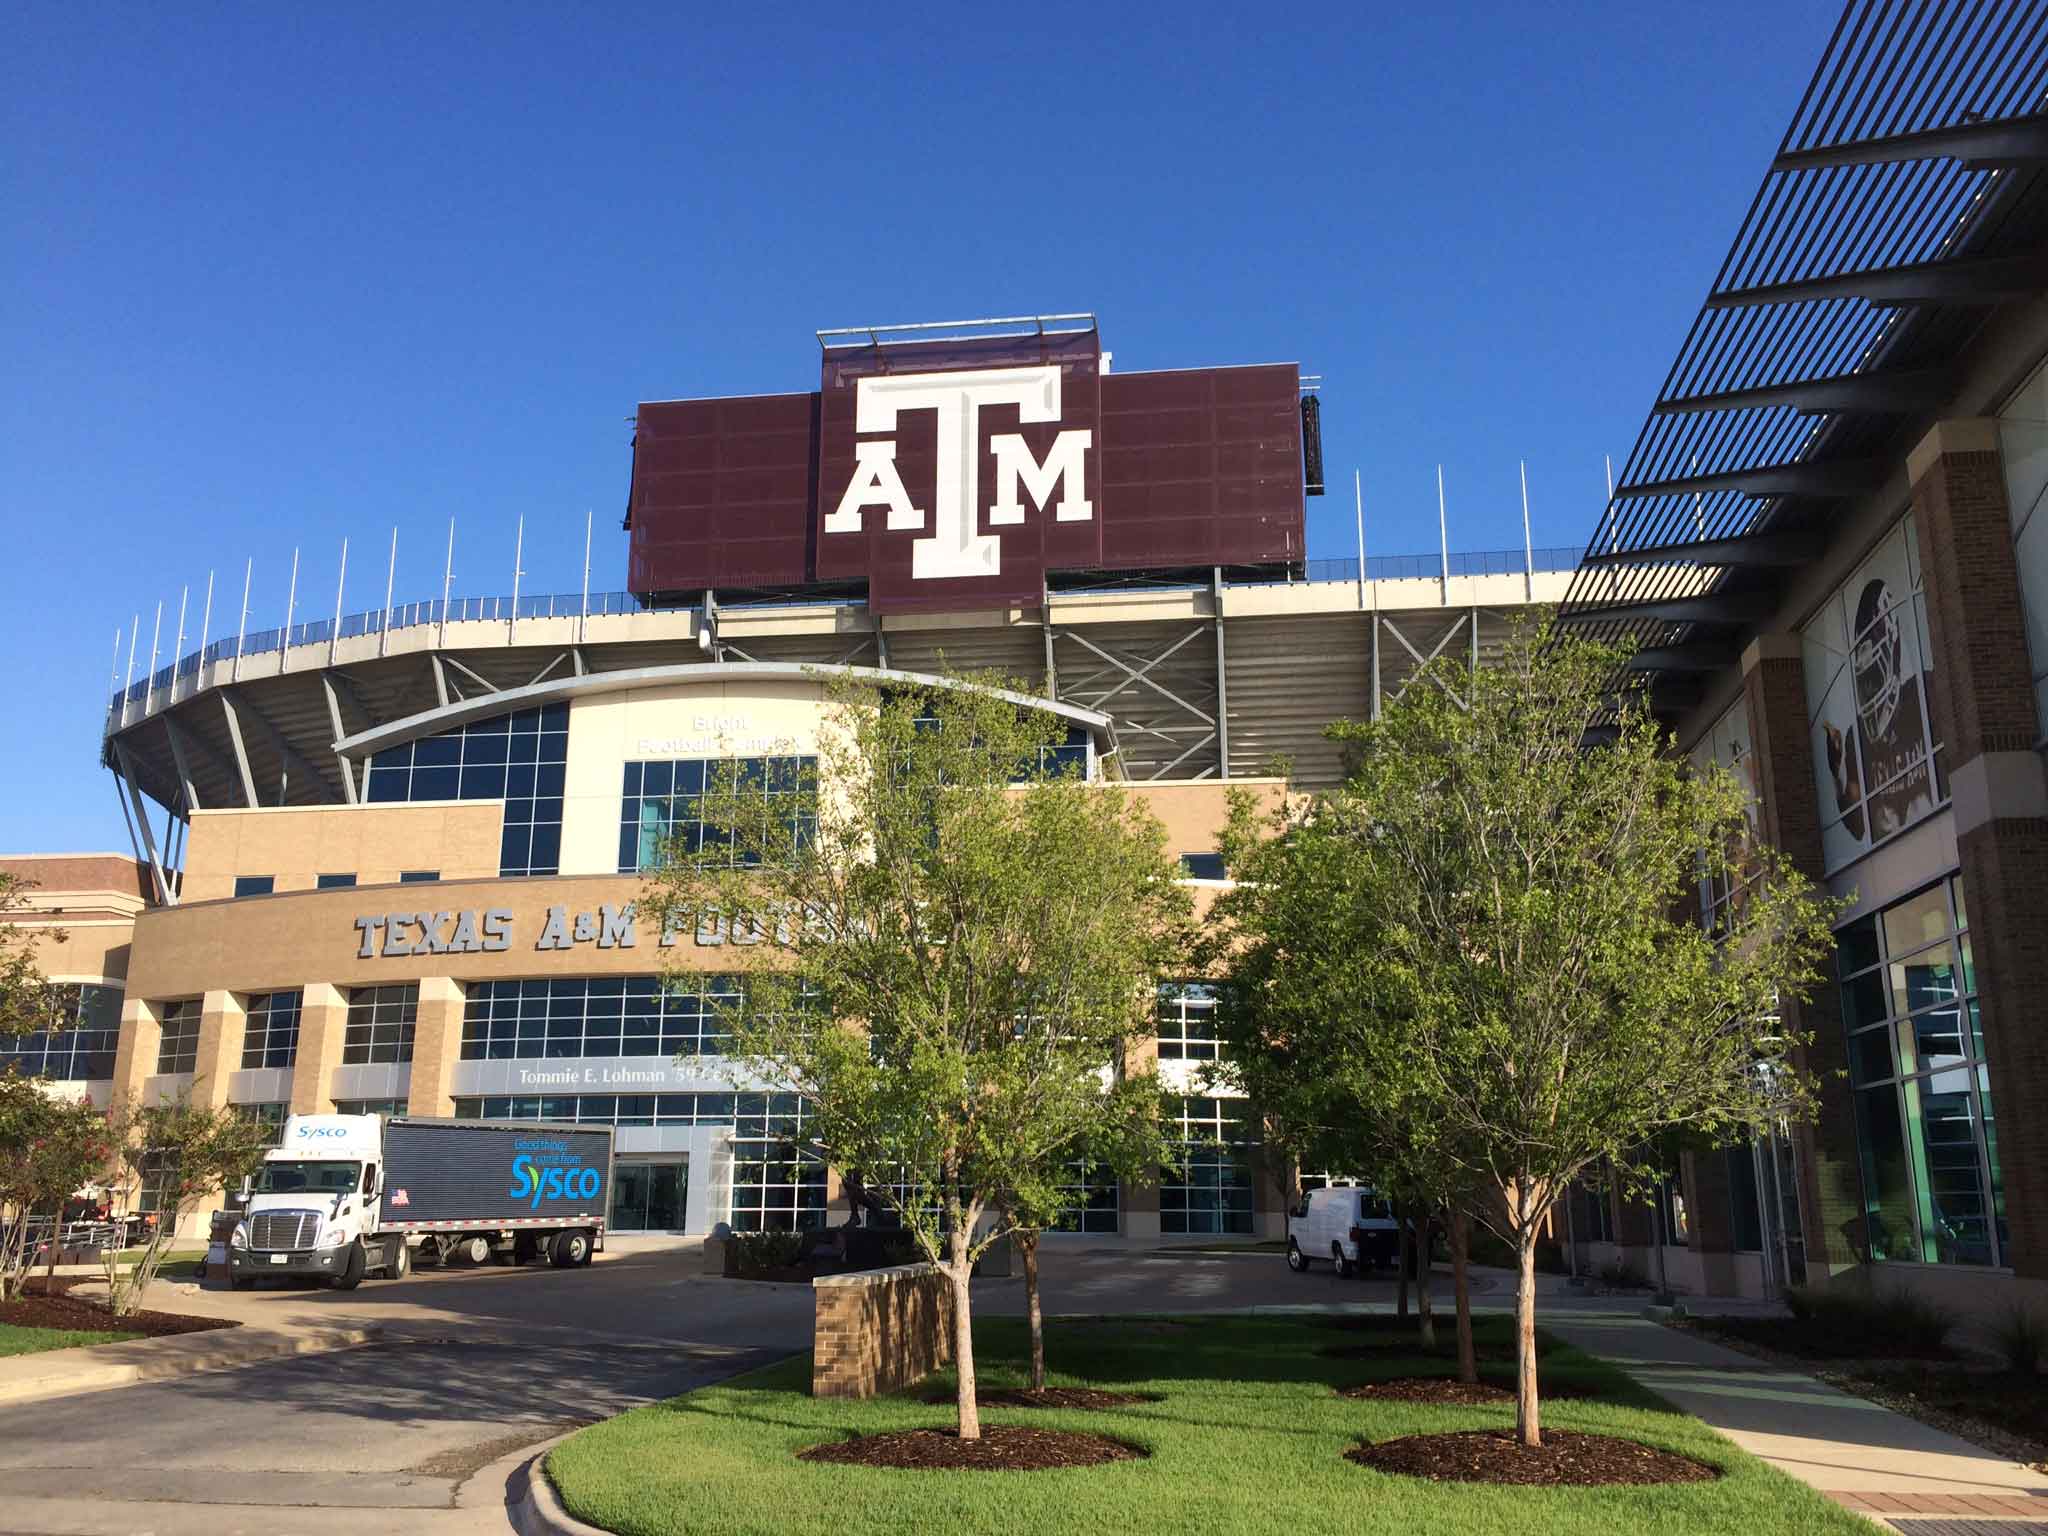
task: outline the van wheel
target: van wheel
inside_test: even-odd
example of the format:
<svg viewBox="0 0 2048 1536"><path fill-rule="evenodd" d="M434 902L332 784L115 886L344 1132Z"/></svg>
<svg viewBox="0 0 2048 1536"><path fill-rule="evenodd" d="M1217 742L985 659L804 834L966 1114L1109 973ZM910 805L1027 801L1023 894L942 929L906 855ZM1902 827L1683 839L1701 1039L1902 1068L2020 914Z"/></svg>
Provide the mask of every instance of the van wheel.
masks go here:
<svg viewBox="0 0 2048 1536"><path fill-rule="evenodd" d="M580 1229L562 1231L555 1237L552 1249L552 1263L558 1268L579 1267L589 1261L590 1247L588 1234Z"/></svg>
<svg viewBox="0 0 2048 1536"><path fill-rule="evenodd" d="M346 1264L341 1272L330 1277L328 1282L331 1289L341 1291L351 1291L359 1285L364 1275L367 1265L362 1243L358 1241L350 1245Z"/></svg>
<svg viewBox="0 0 2048 1536"><path fill-rule="evenodd" d="M1297 1273L1306 1273L1309 1266L1309 1259L1302 1252L1294 1239L1290 1238L1287 1246L1286 1257L1288 1268Z"/></svg>
<svg viewBox="0 0 2048 1536"><path fill-rule="evenodd" d="M1355 1264L1344 1255L1341 1244L1332 1243L1332 1259L1337 1275L1341 1278L1350 1278L1355 1272Z"/></svg>

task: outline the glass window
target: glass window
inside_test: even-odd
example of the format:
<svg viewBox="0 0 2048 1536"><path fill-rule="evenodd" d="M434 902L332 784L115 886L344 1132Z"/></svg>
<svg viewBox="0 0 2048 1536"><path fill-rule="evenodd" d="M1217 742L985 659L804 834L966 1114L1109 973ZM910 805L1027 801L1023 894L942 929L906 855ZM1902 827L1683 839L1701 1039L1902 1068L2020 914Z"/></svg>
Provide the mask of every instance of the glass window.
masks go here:
<svg viewBox="0 0 2048 1536"><path fill-rule="evenodd" d="M139 1213L148 1214L171 1210L176 1207L176 1165L175 1154L158 1150L144 1153L139 1170L140 1187L136 1209Z"/></svg>
<svg viewBox="0 0 2048 1536"><path fill-rule="evenodd" d="M377 1063L404 1063L412 1060L418 1000L418 983L410 983L351 989L348 998L342 1060L345 1065Z"/></svg>
<svg viewBox="0 0 2048 1536"><path fill-rule="evenodd" d="M1225 880L1227 876L1222 854L1213 852L1182 853L1179 858L1183 878L1206 880Z"/></svg>
<svg viewBox="0 0 2048 1536"><path fill-rule="evenodd" d="M1170 1234L1249 1234L1253 1229L1253 1194L1251 1155L1256 1142L1245 1100L1189 1096L1178 1100L1181 1168L1162 1169L1160 1189L1161 1231Z"/></svg>
<svg viewBox="0 0 2048 1536"><path fill-rule="evenodd" d="M156 1072L160 1074L189 1073L195 1071L198 1040L201 1022L200 999L187 999L162 1005L160 1014L161 1032Z"/></svg>
<svg viewBox="0 0 2048 1536"><path fill-rule="evenodd" d="M1950 877L1842 930L1838 947L1863 1186L1863 1237L1870 1260L1982 1265L2003 1263L2002 1189L1984 1079L1983 1052L1960 881Z"/></svg>
<svg viewBox="0 0 2048 1536"><path fill-rule="evenodd" d="M324 873L316 875L316 889L324 890L329 889L352 888L357 885L357 876L353 871L344 873Z"/></svg>
<svg viewBox="0 0 2048 1536"><path fill-rule="evenodd" d="M404 1114L408 1112L407 1100L395 1098L372 1099L338 1100L332 1101L334 1113L344 1115L393 1114Z"/></svg>
<svg viewBox="0 0 2048 1536"><path fill-rule="evenodd" d="M282 1102L239 1104L234 1106L235 1112L245 1118L263 1127L265 1134L265 1147L274 1148L281 1144L285 1120L289 1114L289 1104Z"/></svg>
<svg viewBox="0 0 2048 1536"><path fill-rule="evenodd" d="M59 983L48 987L48 1025L19 1035L0 1034L0 1071L12 1064L25 1076L45 1077L57 1081L109 1080L113 1077L123 995L121 987L95 984Z"/></svg>
<svg viewBox="0 0 2048 1536"><path fill-rule="evenodd" d="M1120 1230L1120 1185L1108 1168L1077 1159L1069 1165L1069 1180L1061 1185L1061 1209L1052 1231L1089 1234L1117 1234Z"/></svg>
<svg viewBox="0 0 2048 1536"><path fill-rule="evenodd" d="M1159 1055L1162 1060L1217 1060L1219 1052L1216 1028L1217 987L1202 983L1164 983L1159 986L1156 1013Z"/></svg>
<svg viewBox="0 0 2048 1536"><path fill-rule="evenodd" d="M818 759L808 756L771 756L750 758L628 762L624 765L620 822L619 873L632 873L655 867L665 848L679 849L700 864L730 864L751 857L732 849L727 831L706 825L701 798L708 782L717 787L722 774L733 773L747 794L760 796L764 815L779 824L785 835L802 838L815 828L815 782Z"/></svg>
<svg viewBox="0 0 2048 1536"><path fill-rule="evenodd" d="M438 881L440 877L439 870L410 870L400 872L400 883L432 883Z"/></svg>
<svg viewBox="0 0 2048 1536"><path fill-rule="evenodd" d="M412 802L458 799L502 799L505 805L500 876L552 875L558 872L568 720L568 704L556 703L482 720L377 753L370 762L367 799L373 803ZM400 877L437 879L439 875L418 871Z"/></svg>
<svg viewBox="0 0 2048 1536"><path fill-rule="evenodd" d="M300 990L253 995L248 1004L241 1066L245 1069L270 1068L290 1068L295 1062L301 1007Z"/></svg>
<svg viewBox="0 0 2048 1536"><path fill-rule="evenodd" d="M236 897L245 897L272 894L274 889L274 875L246 875L236 877L232 894Z"/></svg>
<svg viewBox="0 0 2048 1536"><path fill-rule="evenodd" d="M730 1019L746 998L742 977L709 973L667 986L656 976L539 979L472 983L466 990L461 1059L723 1056L731 1046Z"/></svg>

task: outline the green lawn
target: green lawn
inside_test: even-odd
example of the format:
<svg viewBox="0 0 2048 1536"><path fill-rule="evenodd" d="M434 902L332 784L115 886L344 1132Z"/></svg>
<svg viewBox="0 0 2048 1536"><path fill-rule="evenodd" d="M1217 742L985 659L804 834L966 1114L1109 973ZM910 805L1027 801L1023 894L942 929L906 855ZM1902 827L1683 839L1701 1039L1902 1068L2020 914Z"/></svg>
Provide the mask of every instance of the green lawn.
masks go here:
<svg viewBox="0 0 2048 1536"><path fill-rule="evenodd" d="M672 1532L777 1533L814 1526L842 1533L1057 1531L1122 1536L1140 1532L1397 1532L1404 1536L1527 1536L1552 1531L1640 1536L1645 1530L1753 1536L1783 1530L1860 1536L1869 1526L1666 1406L1602 1363L1557 1344L1544 1354L1545 1380L1601 1395L1546 1403L1546 1425L1629 1436L1724 1468L1716 1482L1666 1487L1526 1489L1423 1482L1371 1472L1343 1458L1350 1445L1413 1434L1512 1425L1511 1408L1457 1408L1340 1399L1332 1387L1445 1370L1399 1343L1360 1360L1331 1359L1317 1351L1372 1339L1299 1320L1227 1318L1052 1324L1047 1334L1051 1381L1162 1393L1164 1400L1107 1413L986 1408L984 1421L1101 1432L1146 1448L1150 1458L1089 1469L1009 1473L900 1471L797 1462L796 1450L856 1433L952 1423L951 1409L918 1400L945 1376L903 1394L862 1402L811 1398L808 1355L621 1416L576 1435L550 1454L548 1469L568 1508L583 1519L632 1536ZM993 1318L975 1327L983 1385L1020 1385L1021 1323ZM1507 1357L1507 1318L1482 1320L1481 1349Z"/></svg>
<svg viewBox="0 0 2048 1536"><path fill-rule="evenodd" d="M52 1329L0 1324L0 1357L132 1339L135 1335L104 1331Z"/></svg>

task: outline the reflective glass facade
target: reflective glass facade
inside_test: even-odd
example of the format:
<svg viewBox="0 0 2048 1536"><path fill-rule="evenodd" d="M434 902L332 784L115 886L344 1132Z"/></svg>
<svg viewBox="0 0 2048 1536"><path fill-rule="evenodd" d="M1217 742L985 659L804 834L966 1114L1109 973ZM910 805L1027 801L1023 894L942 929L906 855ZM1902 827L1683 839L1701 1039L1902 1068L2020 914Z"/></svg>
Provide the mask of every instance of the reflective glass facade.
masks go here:
<svg viewBox="0 0 2048 1536"><path fill-rule="evenodd" d="M51 1016L55 1026L14 1036L0 1035L0 1070L13 1063L23 1075L47 1077L59 1081L109 1080L114 1074L123 991L119 986L67 983L51 986Z"/></svg>
<svg viewBox="0 0 2048 1536"><path fill-rule="evenodd" d="M1161 1230L1167 1234L1250 1234L1253 1229L1253 1179L1251 1156L1257 1143L1256 1122L1244 1100L1212 1097L1188 1097L1178 1100L1178 1122L1181 1167L1162 1169L1159 1195Z"/></svg>
<svg viewBox="0 0 2048 1536"><path fill-rule="evenodd" d="M1157 990L1156 1021L1160 1060L1218 1060L1219 1050L1216 1029L1217 988L1209 983L1162 983Z"/></svg>
<svg viewBox="0 0 2048 1536"><path fill-rule="evenodd" d="M190 1073L195 1070L202 1009L198 999L186 999L161 1005L159 1050L155 1071L160 1074Z"/></svg>
<svg viewBox="0 0 2048 1536"><path fill-rule="evenodd" d="M417 982L352 989L348 994L342 1064L404 1063L412 1060L419 991Z"/></svg>
<svg viewBox="0 0 2048 1536"><path fill-rule="evenodd" d="M1839 930L1837 957L1864 1197L1861 1244L1869 1260L1976 1265L1998 1265L2006 1238L2004 1206L1966 911L1960 880L1952 877Z"/></svg>
<svg viewBox="0 0 2048 1536"><path fill-rule="evenodd" d="M369 767L367 799L372 803L502 799L505 805L500 875L553 875L559 868L569 709L563 702L481 720L374 754Z"/></svg>
<svg viewBox="0 0 2048 1536"><path fill-rule="evenodd" d="M253 995L248 1000L241 1065L243 1069L288 1068L294 1064L299 1031L302 993L298 990Z"/></svg>
<svg viewBox="0 0 2048 1536"><path fill-rule="evenodd" d="M816 757L770 756L739 759L700 759L626 762L623 771L618 869L625 874L655 867L665 844L679 837L683 853L700 864L728 865L747 857L733 851L719 829L706 827L700 802L708 780L715 790L721 786L720 774L735 773L738 787L761 798L764 813L798 837L815 825Z"/></svg>
<svg viewBox="0 0 2048 1536"><path fill-rule="evenodd" d="M651 976L482 982L468 986L460 1057L464 1060L641 1056L721 1056L729 1044L728 1012L744 997L739 977L707 974L690 980L682 991L665 989L659 977Z"/></svg>

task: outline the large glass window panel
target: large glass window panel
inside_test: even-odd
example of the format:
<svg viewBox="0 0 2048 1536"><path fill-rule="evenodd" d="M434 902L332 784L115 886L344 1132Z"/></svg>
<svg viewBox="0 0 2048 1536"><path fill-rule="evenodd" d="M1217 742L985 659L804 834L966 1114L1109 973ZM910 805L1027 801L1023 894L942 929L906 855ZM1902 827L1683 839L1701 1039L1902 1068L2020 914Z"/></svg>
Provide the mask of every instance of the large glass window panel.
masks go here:
<svg viewBox="0 0 2048 1536"><path fill-rule="evenodd" d="M500 873L503 877L558 873L568 706L561 702L479 721L379 752L371 759L368 799L381 803L469 799L501 799L505 807Z"/></svg>
<svg viewBox="0 0 2048 1536"><path fill-rule="evenodd" d="M1171 1234L1251 1233L1253 1222L1251 1156L1255 1141L1249 1129L1245 1101L1210 1097L1190 1097L1179 1100L1180 1167L1162 1170L1160 1190L1161 1231Z"/></svg>
<svg viewBox="0 0 2048 1536"><path fill-rule="evenodd" d="M1216 1015L1219 1000L1216 986L1203 983L1167 983L1159 985L1155 1012L1159 1057L1163 1060L1217 1060L1219 1055Z"/></svg>
<svg viewBox="0 0 2048 1536"><path fill-rule="evenodd" d="M48 987L49 1026L17 1035L0 1034L0 1070L11 1064L23 1075L61 1081L107 1080L113 1078L123 994L121 987L94 984L60 983Z"/></svg>
<svg viewBox="0 0 2048 1536"><path fill-rule="evenodd" d="M747 859L746 851L732 852L730 830L706 826L701 799L707 781L718 786L721 774L731 772L740 791L760 799L764 815L776 820L789 835L802 836L815 825L816 757L785 755L734 759L697 759L627 763L622 773L620 873L631 873L652 868L668 849L705 864Z"/></svg>
<svg viewBox="0 0 2048 1536"><path fill-rule="evenodd" d="M412 1060L418 1001L418 983L410 983L351 989L348 995L342 1064L405 1063Z"/></svg>
<svg viewBox="0 0 2048 1536"><path fill-rule="evenodd" d="M1921 1190L1919 1206L1922 1258L1928 1262L1985 1265L1993 1263L1988 1195L1982 1175L1974 1102L1968 1072L1959 1070L1908 1081L1904 1086L1908 1122L1915 1130L1915 1170Z"/></svg>
<svg viewBox="0 0 2048 1536"><path fill-rule="evenodd" d="M294 1065L300 1024L301 992L296 990L254 995L248 1000L241 1066L245 1069L288 1068Z"/></svg>
<svg viewBox="0 0 2048 1536"><path fill-rule="evenodd" d="M1917 1234L1913 1217L1913 1199L1904 1134L1901 1128L1897 1087L1886 1085L1856 1092L1855 1103L1864 1198L1863 1237L1870 1260L1914 1259Z"/></svg>
<svg viewBox="0 0 2048 1536"><path fill-rule="evenodd" d="M161 1029L156 1072L160 1074L189 1073L195 1071L198 1040L201 1022L200 1000L186 999L163 1005L160 1013Z"/></svg>

